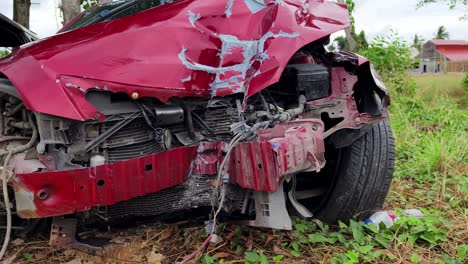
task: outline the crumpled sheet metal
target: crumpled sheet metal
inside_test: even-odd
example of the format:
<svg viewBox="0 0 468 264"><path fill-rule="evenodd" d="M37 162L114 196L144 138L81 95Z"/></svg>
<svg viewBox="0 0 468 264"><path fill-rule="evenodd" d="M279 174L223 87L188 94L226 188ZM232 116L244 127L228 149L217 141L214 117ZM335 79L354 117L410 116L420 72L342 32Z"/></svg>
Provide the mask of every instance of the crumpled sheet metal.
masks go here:
<svg viewBox="0 0 468 264"><path fill-rule="evenodd" d="M101 206L110 205L136 197L155 192L183 183L191 172L192 162L196 154L197 146L190 146L119 162L92 167L79 169L21 174L16 174L12 183L16 199L16 208L18 215L24 218L35 218L64 215L87 210L94 206Z"/></svg>
<svg viewBox="0 0 468 264"><path fill-rule="evenodd" d="M12 185L15 192L18 215L24 218L36 218L63 215L88 210L95 206L103 206L110 205L181 184L192 174L211 176L217 174L225 154L223 150L226 146L226 142L203 142L198 145L179 148L138 158L93 167L67 170L16 174ZM281 182L281 177L301 171L318 171L325 165L323 136L323 123L319 120L310 119L297 121L286 124L279 124L270 129L259 130L259 142L243 142L233 149L230 157L228 173L229 181L242 187L259 191L276 192Z"/></svg>
<svg viewBox="0 0 468 264"><path fill-rule="evenodd" d="M199 97L220 96L244 92L247 98L278 81L284 68L293 54L303 46L349 26L347 6L321 0L184 0L177 1L130 16L59 34L34 43L28 44L13 52L11 56L0 60L0 72L10 79L20 94L27 108L34 111L78 120L99 119L100 114L85 98L85 92L90 89L98 89L157 98L165 102L171 97Z"/></svg>
<svg viewBox="0 0 468 264"><path fill-rule="evenodd" d="M253 189L259 191L276 192L281 182L283 176L290 175L302 171L320 171L325 165L323 133L324 126L321 120L309 119L283 124L279 124L272 128L259 131L259 142L245 142L238 145L232 152L229 167L229 178L231 183L235 183L244 188Z"/></svg>

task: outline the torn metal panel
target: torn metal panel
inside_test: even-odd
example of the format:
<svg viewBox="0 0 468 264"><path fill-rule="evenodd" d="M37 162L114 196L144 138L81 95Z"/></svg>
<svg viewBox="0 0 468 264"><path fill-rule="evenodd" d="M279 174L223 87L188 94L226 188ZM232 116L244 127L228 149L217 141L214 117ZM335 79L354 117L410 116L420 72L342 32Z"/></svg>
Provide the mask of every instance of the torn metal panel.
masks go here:
<svg viewBox="0 0 468 264"><path fill-rule="evenodd" d="M33 218L64 215L79 211L89 210L93 206L111 205L119 202L174 186L183 183L190 173L192 161L196 154L196 146L181 148L130 160L86 168L69 170L23 174L16 174L12 184L15 191L18 215L25 218ZM170 166L175 163L179 166Z"/></svg>
<svg viewBox="0 0 468 264"><path fill-rule="evenodd" d="M187 0L170 3L129 16L65 32L19 48L6 58L0 60L0 72L11 81L29 110L77 120L95 119L98 111L84 99L84 92L93 89L107 89L113 92L136 93L143 97L154 97L164 101L171 97L199 97L220 96L243 92L249 97L278 81L284 68L294 53L305 45L349 26L348 12L345 6L327 1L315 1L291 0L278 1L264 0L209 0L199 1ZM69 76L76 79L66 81L60 80L59 76Z"/></svg>
<svg viewBox="0 0 468 264"><path fill-rule="evenodd" d="M220 60L220 65L216 67L201 64L194 62L188 60L186 56L187 48L182 48L179 58L188 69L199 71L203 71L215 75L214 81L210 84L212 96L221 96L229 94L245 92L248 87L250 79L260 72L257 67L270 58L265 50L265 43L272 38L294 38L299 37L299 33L288 33L281 31L276 34L270 31L256 40L239 40L236 36L219 34L213 33L213 35L219 38L222 43L221 49L219 54ZM201 17L189 12L189 19L191 24L195 27L195 21ZM233 58L239 62L233 65L223 67L222 65L229 61L229 57ZM258 62L257 66L253 65Z"/></svg>
<svg viewBox="0 0 468 264"><path fill-rule="evenodd" d="M341 67L331 68L331 79L332 93L330 97L312 101L307 103L309 111L303 115L306 118L320 118L323 113L327 113L330 118L335 119L342 119L338 124L324 133L324 138L328 137L337 131L347 128L354 129L358 129L363 127L367 124L370 124L388 117L388 113L384 107L378 114L372 115L366 112L360 112L355 99L356 95L353 89L357 84L358 80L358 76L349 74L345 69ZM369 66L366 62L362 67ZM373 93L373 89L367 92ZM384 100L386 97L382 97Z"/></svg>
<svg viewBox="0 0 468 264"><path fill-rule="evenodd" d="M229 171L230 182L235 183L244 188L270 192L276 192L279 188L282 177L288 175L301 171L319 171L325 166L323 134L324 127L322 121L318 120L302 120L285 124L280 124L270 129L259 130L259 142L245 142L238 145L234 150L231 156Z"/></svg>

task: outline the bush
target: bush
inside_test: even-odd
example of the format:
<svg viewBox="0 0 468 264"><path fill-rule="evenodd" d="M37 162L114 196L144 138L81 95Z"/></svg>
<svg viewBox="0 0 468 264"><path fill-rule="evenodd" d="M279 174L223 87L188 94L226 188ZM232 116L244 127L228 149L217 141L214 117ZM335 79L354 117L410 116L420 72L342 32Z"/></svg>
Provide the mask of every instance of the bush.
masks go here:
<svg viewBox="0 0 468 264"><path fill-rule="evenodd" d="M468 74L465 74L465 75L462 81L462 86L466 93L467 91L468 93Z"/></svg>
<svg viewBox="0 0 468 264"><path fill-rule="evenodd" d="M5 50L0 50L0 58L1 58L8 55L9 53L9 51Z"/></svg>
<svg viewBox="0 0 468 264"><path fill-rule="evenodd" d="M360 53L371 61L380 74L384 81L389 87L391 91L403 95L414 96L415 84L411 79L407 77L407 72L412 69L412 63L410 47L397 33L393 32L390 35L377 37L370 43L368 48L360 51Z"/></svg>

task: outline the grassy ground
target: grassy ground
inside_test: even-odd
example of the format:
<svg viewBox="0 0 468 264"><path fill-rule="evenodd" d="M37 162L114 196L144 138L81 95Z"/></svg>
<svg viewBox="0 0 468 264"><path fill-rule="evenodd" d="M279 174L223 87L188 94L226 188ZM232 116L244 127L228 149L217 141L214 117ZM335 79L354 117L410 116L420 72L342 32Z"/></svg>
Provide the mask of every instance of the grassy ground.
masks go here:
<svg viewBox="0 0 468 264"><path fill-rule="evenodd" d="M468 156L468 136L467 90L461 87L462 75L426 75L413 77L416 83L416 96L393 96L393 104L391 108L392 122L397 144L397 161L394 181L384 209L417 208L423 210L426 215L424 219L402 218L390 229L376 228L352 221L349 225L327 226L317 221L308 222L295 219L293 232L284 232L229 225L222 226L222 235L224 242L217 246L209 247L203 256L199 255L196 261L206 263L371 263L467 263L468 247ZM76 261L72 263L90 262L95 263L116 263L123 259L130 263L152 262L173 263L193 251L206 237L202 226L190 222L171 225L155 224L123 231L119 230L110 232L118 245L109 251L108 258L95 257L71 250L55 250L47 245L45 239L34 241L18 241L9 249L11 260L17 263L47 263Z"/></svg>

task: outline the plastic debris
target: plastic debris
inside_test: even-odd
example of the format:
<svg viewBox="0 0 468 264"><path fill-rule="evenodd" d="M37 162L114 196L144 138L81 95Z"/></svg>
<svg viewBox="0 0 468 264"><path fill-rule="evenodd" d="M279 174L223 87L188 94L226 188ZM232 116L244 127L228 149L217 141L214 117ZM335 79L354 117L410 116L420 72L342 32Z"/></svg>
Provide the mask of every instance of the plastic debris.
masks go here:
<svg viewBox="0 0 468 264"><path fill-rule="evenodd" d="M379 227L380 223L384 223L387 228L391 227L400 217L396 215L394 211L380 211L375 213L367 219L365 221L366 224L373 224L378 227ZM420 217L424 217L424 215L420 210L416 209L408 209L403 212L403 216L405 217L412 216Z"/></svg>

